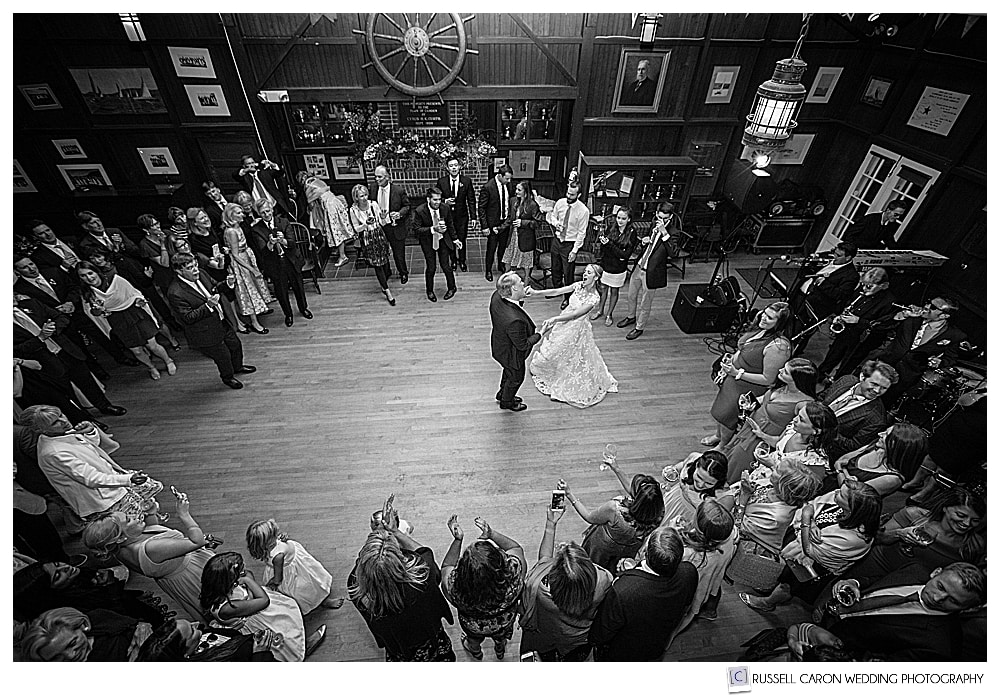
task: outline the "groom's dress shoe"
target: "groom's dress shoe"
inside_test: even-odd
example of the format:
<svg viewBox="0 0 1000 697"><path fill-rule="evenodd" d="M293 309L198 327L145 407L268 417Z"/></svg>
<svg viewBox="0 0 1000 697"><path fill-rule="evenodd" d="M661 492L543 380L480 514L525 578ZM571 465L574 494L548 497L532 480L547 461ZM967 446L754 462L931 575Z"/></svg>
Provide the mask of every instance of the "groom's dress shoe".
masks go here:
<svg viewBox="0 0 1000 697"><path fill-rule="evenodd" d="M527 409L527 406L522 402L514 402L513 405L506 405L502 404L499 405L501 409L511 410L509 411L518 412Z"/></svg>

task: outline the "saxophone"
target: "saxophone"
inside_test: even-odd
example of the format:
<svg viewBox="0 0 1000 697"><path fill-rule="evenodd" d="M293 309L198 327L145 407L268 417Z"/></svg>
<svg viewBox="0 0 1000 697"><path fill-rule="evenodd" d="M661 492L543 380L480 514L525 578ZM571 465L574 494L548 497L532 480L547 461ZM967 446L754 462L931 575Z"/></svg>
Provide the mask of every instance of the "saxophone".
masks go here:
<svg viewBox="0 0 1000 697"><path fill-rule="evenodd" d="M829 329L831 333L836 335L841 333L845 330L847 325L843 318L844 315L849 314L853 314L853 310L855 306L865 295L865 293L861 293L858 297L843 310L832 318Z"/></svg>

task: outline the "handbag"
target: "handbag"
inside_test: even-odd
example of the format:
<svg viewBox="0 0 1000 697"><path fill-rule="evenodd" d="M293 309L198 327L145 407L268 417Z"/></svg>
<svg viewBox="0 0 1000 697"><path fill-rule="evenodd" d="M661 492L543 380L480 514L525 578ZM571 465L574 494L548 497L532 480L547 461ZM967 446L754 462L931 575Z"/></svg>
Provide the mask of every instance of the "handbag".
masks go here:
<svg viewBox="0 0 1000 697"><path fill-rule="evenodd" d="M745 532L741 531L734 555L725 573L725 578L730 581L751 587L756 590L770 592L778 584L778 579L785 567L785 561L776 553Z"/></svg>

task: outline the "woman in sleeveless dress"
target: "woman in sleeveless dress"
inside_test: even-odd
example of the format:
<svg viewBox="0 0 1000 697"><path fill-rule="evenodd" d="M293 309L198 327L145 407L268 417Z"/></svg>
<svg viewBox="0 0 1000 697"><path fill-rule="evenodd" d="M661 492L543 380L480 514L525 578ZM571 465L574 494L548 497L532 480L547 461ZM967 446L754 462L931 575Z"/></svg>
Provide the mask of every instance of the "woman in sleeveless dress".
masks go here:
<svg viewBox="0 0 1000 697"><path fill-rule="evenodd" d="M356 237L349 216L348 208L342 200L330 190L329 186L319 178L300 172L300 183L304 189L309 207L309 227L323 232L329 246L338 250L338 261L333 265L338 267L347 263L348 259L345 249L346 242Z"/></svg>
<svg viewBox="0 0 1000 697"><path fill-rule="evenodd" d="M780 435L794 416L800 403L816 399L816 389L817 368L810 359L792 358L780 369L774 386L763 395L760 405L743 425L727 446L715 448L727 455L729 463L728 482L733 483L739 480L742 472L754 466L754 450L761 441L752 430L754 426L768 435Z"/></svg>
<svg viewBox="0 0 1000 697"><path fill-rule="evenodd" d="M724 377L711 409L711 415L717 423L716 433L701 440L702 445L711 447L719 445L726 446L738 428L739 396L749 391L754 398L761 396L775 381L778 371L791 356L791 343L785 335L790 316L789 305L784 302L776 302L768 306L759 314L756 325L739 338L737 351L728 362L724 355L721 368Z"/></svg>
<svg viewBox="0 0 1000 697"><path fill-rule="evenodd" d="M241 224L245 217L243 210L238 204L227 204L222 214L223 236L231 263L230 271L235 280L236 304L240 314L249 318L249 329L258 334L266 334L270 331L260 325L258 315L267 313L268 305L272 300L263 275L259 269L253 252L248 246Z"/></svg>
<svg viewBox="0 0 1000 697"><path fill-rule="evenodd" d="M838 426L837 418L832 409L821 402L814 400L801 403L797 408L796 415L780 435L773 436L754 428L754 434L773 451L767 452L755 452L754 456L757 461L773 469L782 458L790 457L804 464L820 481L832 471L829 461L828 454L836 438Z"/></svg>
<svg viewBox="0 0 1000 697"><path fill-rule="evenodd" d="M530 373L537 389L554 400L562 401L579 408L585 408L600 402L608 392L618 392L618 382L610 373L594 340L592 327L587 317L600 299L596 286L603 272L597 264L589 264L584 272L582 281L560 288L538 291L529 289L528 297L552 297L572 292L568 306L559 316L550 319L556 323L550 332L544 337L529 364Z"/></svg>
<svg viewBox="0 0 1000 697"><path fill-rule="evenodd" d="M82 542L99 558L114 557L132 571L154 579L158 586L174 600L193 621L205 618L200 601L202 571L215 552L205 546L215 544L212 538L207 538L190 514L187 496L178 491L176 506L177 518L187 532L186 536L177 530L160 525L155 510L145 516L145 520L133 518L121 513L114 513L89 523L83 533Z"/></svg>
<svg viewBox="0 0 1000 697"><path fill-rule="evenodd" d="M878 438L871 443L841 456L833 465L833 472L826 477L823 483L822 493L836 489L847 479L853 479L870 484L884 498L900 489L906 480L914 475L927 453L927 438L921 428L903 421L878 434Z"/></svg>
<svg viewBox="0 0 1000 697"><path fill-rule="evenodd" d="M536 244L535 231L537 221L541 215L538 205L535 201L531 180L523 180L517 183L515 191L517 197L514 206L514 215L509 243L503 255L502 261L510 270L524 269L525 273L524 280L530 279L530 274L534 264L534 252Z"/></svg>
<svg viewBox="0 0 1000 697"><path fill-rule="evenodd" d="M389 304L395 307L396 301L388 287L389 267L389 246L382 225L386 218L387 212L381 211L378 202L369 199L367 186L359 184L352 188L352 198L354 202L349 211L350 222L354 231L361 241L364 254L369 265L373 267L380 286Z"/></svg>

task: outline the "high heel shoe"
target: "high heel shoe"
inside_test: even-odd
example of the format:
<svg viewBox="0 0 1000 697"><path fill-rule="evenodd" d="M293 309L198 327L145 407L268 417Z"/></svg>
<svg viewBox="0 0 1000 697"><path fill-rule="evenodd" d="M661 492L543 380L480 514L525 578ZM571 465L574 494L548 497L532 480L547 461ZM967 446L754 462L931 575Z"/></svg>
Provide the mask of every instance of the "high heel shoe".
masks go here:
<svg viewBox="0 0 1000 697"><path fill-rule="evenodd" d="M386 299L390 306L395 306L396 302L395 298L391 296L388 290L384 290L383 292L386 298Z"/></svg>
<svg viewBox="0 0 1000 697"><path fill-rule="evenodd" d="M160 378L160 373L155 367L149 369L149 374L152 380L159 380Z"/></svg>
<svg viewBox="0 0 1000 697"><path fill-rule="evenodd" d="M172 376L176 374L177 370L176 363L172 361L168 361L166 365L166 370L167 368L168 375Z"/></svg>
<svg viewBox="0 0 1000 697"><path fill-rule="evenodd" d="M265 327L262 327L259 329L250 325L249 330L256 334L265 335L269 333L269 329Z"/></svg>

